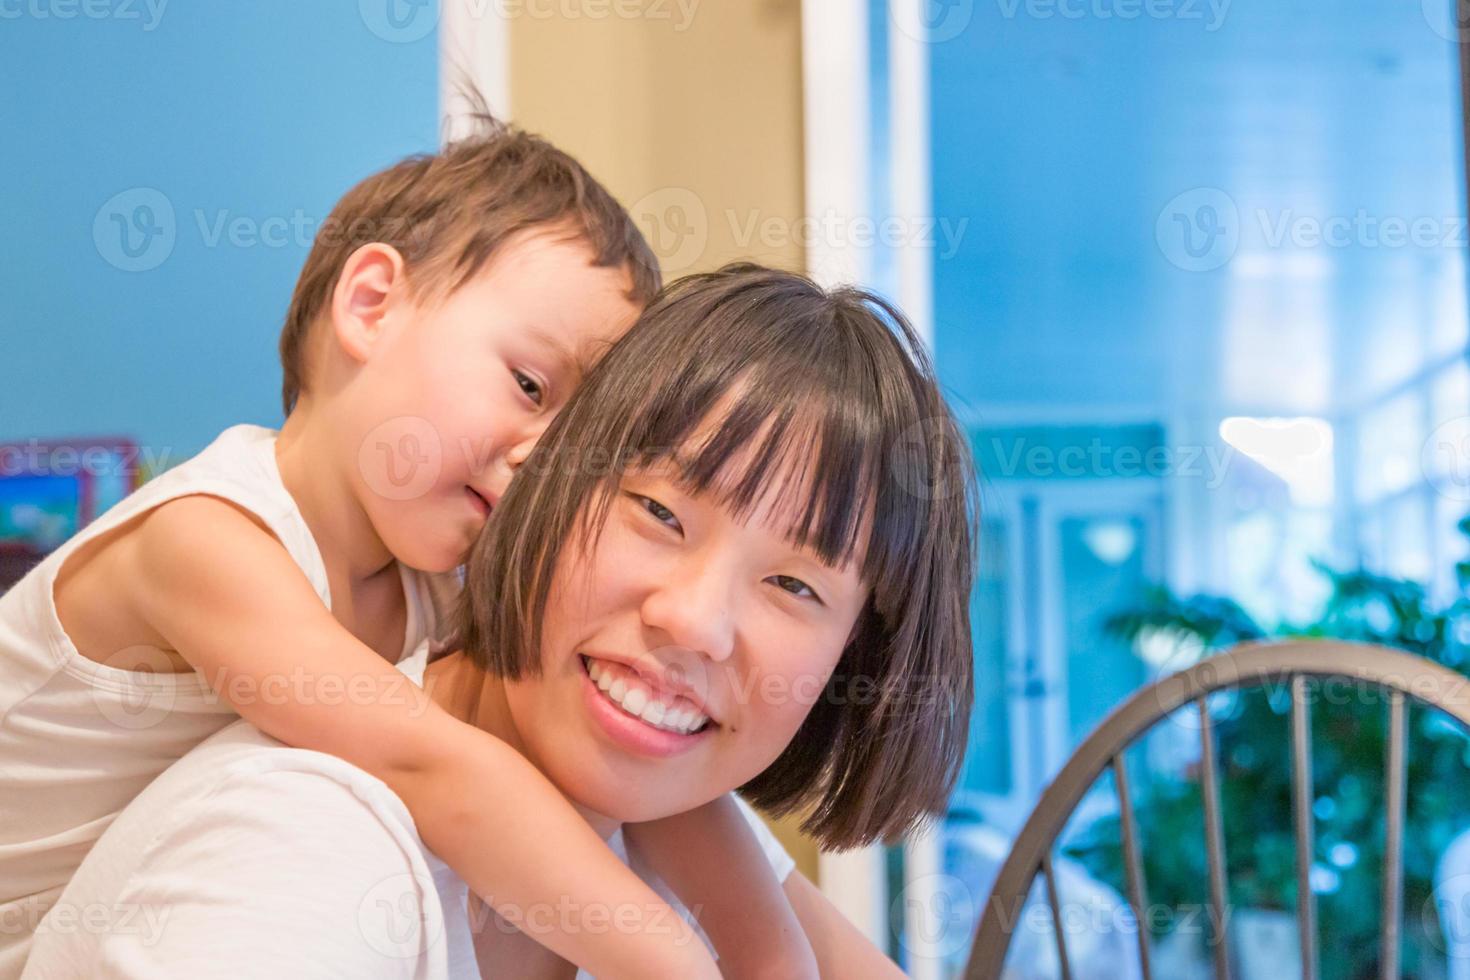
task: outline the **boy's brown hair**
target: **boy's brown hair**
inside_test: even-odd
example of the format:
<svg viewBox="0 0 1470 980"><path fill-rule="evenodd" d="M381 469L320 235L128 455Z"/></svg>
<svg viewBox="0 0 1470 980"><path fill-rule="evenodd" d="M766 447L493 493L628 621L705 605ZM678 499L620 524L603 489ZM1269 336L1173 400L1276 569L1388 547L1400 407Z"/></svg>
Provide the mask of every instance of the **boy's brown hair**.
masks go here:
<svg viewBox="0 0 1470 980"><path fill-rule="evenodd" d="M363 180L341 198L317 234L298 280L279 341L283 373L283 409L288 416L306 385L308 336L327 306L346 261L360 246L376 241L391 245L402 254L415 296L422 301L444 297L471 279L512 235L535 228L557 229L588 244L597 267L627 267L632 283L628 298L642 306L651 300L661 286L658 262L631 216L575 159L543 139L503 123L483 111L471 114L478 131L433 153L413 156Z"/></svg>
<svg viewBox="0 0 1470 980"><path fill-rule="evenodd" d="M776 492L797 516L789 536L833 565L855 557L871 596L825 690L782 756L739 790L772 816L805 810L804 830L829 849L897 839L946 808L966 744L974 688L969 609L978 514L974 469L966 441L943 400L924 346L898 310L871 293L850 287L827 291L803 276L741 264L672 283L598 363L524 463L469 557L456 625L458 643L479 667L508 678L541 673L541 626L556 565L569 544L593 545L623 469L670 460L688 492L710 494L739 517Z"/></svg>

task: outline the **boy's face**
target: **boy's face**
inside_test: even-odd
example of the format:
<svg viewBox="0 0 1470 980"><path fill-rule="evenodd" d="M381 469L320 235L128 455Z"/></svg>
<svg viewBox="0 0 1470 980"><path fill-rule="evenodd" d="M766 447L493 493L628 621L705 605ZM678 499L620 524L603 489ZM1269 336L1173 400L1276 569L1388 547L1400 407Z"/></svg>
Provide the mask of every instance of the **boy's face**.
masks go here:
<svg viewBox="0 0 1470 980"><path fill-rule="evenodd" d="M593 267L591 250L582 240L535 228L508 239L479 273L440 302L424 306L401 289L396 299L389 290L369 351L347 387L349 451L356 451L357 497L382 542L399 561L424 571L444 571L460 564L518 466L578 385L585 370L632 325L641 309L627 297L631 280L626 268Z"/></svg>

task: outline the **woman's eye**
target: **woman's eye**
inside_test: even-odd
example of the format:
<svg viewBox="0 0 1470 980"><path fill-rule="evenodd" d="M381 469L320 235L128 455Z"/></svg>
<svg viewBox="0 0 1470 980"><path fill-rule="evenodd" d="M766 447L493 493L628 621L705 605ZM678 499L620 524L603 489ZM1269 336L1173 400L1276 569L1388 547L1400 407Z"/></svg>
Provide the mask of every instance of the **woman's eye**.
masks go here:
<svg viewBox="0 0 1470 980"><path fill-rule="evenodd" d="M645 496L638 495L637 499L648 513L661 523L673 529L682 531L682 527L673 512L657 501Z"/></svg>
<svg viewBox="0 0 1470 980"><path fill-rule="evenodd" d="M543 400L543 391L541 385L534 379L520 371L512 369L512 374L523 392L531 399L533 403L539 406Z"/></svg>
<svg viewBox="0 0 1470 980"><path fill-rule="evenodd" d="M774 583L784 591L801 598L810 598L820 601L814 590L802 580L787 575L778 575L773 577Z"/></svg>

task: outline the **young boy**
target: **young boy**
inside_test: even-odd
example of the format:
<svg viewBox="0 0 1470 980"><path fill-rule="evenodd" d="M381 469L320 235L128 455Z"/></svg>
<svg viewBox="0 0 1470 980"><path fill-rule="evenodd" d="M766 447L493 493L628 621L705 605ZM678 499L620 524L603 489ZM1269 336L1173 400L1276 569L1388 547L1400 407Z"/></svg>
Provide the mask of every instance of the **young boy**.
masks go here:
<svg viewBox="0 0 1470 980"><path fill-rule="evenodd" d="M604 977L718 976L707 950L527 761L504 743L451 718L392 666L437 630L456 570L519 465L593 359L627 329L659 287L656 262L628 215L578 163L542 140L493 124L489 133L392 167L350 190L321 231L301 274L281 338L286 420L281 432L236 425L194 458L152 481L56 551L0 599L0 978L18 975L36 924L117 812L169 764L239 715L287 744L329 752L379 777L405 801L422 839L497 909L508 912L567 897L648 911L656 930L554 929L534 936L550 950ZM522 842L495 859L476 843L490 835Z"/></svg>

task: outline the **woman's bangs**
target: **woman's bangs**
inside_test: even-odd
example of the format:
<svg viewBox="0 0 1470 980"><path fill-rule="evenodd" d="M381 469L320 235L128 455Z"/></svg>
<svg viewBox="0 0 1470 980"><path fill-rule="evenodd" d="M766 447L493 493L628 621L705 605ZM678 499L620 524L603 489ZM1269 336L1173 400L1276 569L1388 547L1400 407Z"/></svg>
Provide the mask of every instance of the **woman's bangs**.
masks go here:
<svg viewBox="0 0 1470 980"><path fill-rule="evenodd" d="M739 520L746 520L760 507L782 526L786 538L796 547L812 551L827 565L838 566L865 554L877 483L881 439L871 422L876 416L851 400L823 391L799 391L790 381L779 383L766 372L752 372L724 390L708 390L659 415L665 424L650 426L633 455L643 465L672 462L679 485L688 492L711 496Z"/></svg>

